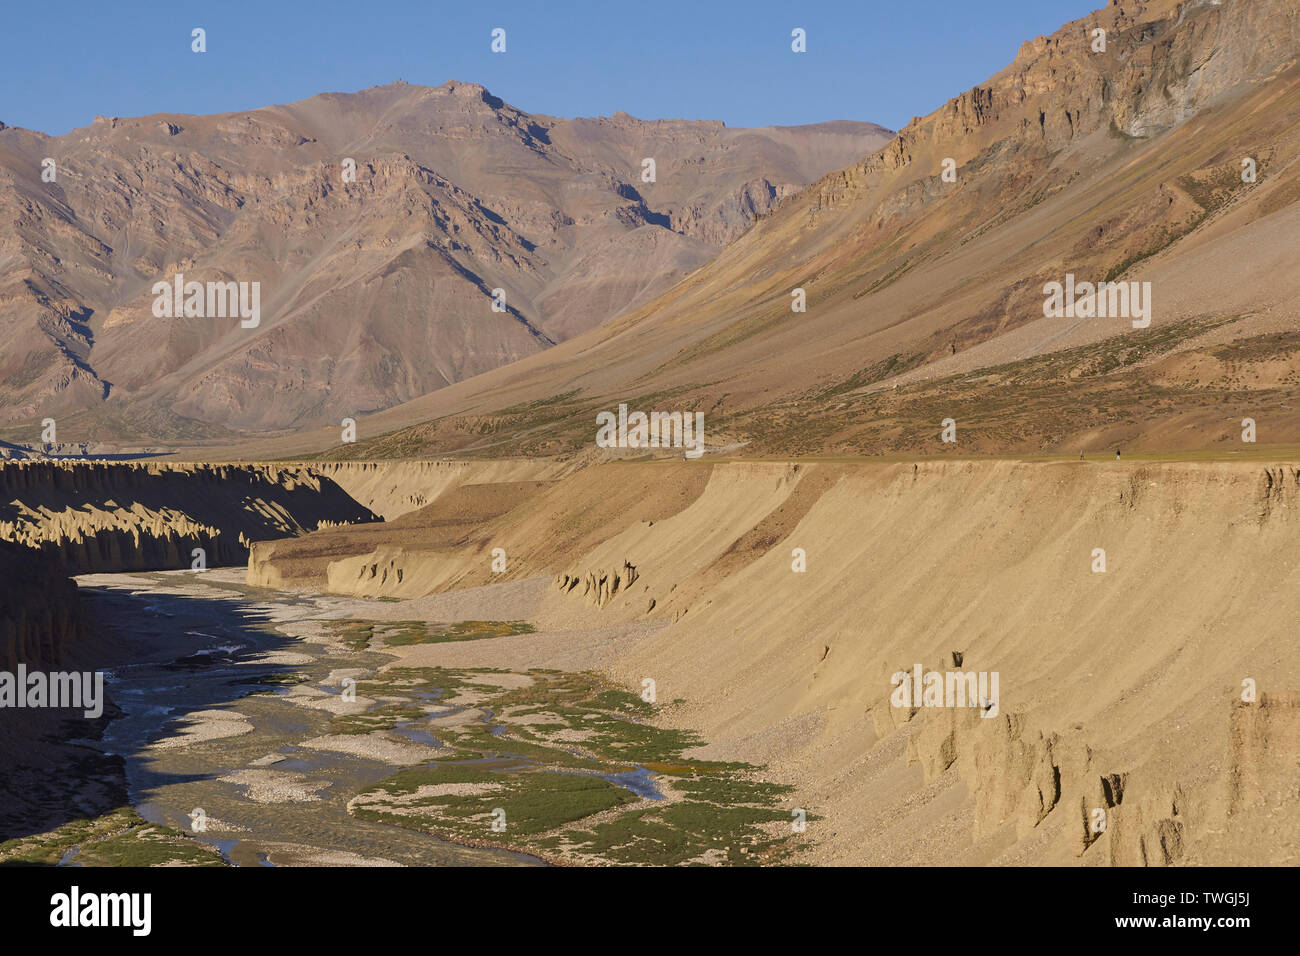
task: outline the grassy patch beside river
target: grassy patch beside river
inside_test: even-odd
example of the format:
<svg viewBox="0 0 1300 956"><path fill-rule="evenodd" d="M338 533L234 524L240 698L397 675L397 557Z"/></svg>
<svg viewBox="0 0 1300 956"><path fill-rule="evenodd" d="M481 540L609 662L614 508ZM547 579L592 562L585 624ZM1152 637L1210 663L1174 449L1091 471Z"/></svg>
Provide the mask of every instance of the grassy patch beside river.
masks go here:
<svg viewBox="0 0 1300 956"><path fill-rule="evenodd" d="M687 759L683 754L702 743L694 733L653 726L654 706L594 675L542 670L514 673L491 669L391 668L376 680L359 682L357 692L373 697L407 696L413 706L436 700L423 725L447 751L440 759L396 773L350 801L349 812L361 818L429 832L461 843L508 847L563 863L655 865L778 863L792 860L799 846L791 825L794 818L786 798L793 788L761 781L761 769L751 765ZM406 707L392 709L407 718Z"/></svg>

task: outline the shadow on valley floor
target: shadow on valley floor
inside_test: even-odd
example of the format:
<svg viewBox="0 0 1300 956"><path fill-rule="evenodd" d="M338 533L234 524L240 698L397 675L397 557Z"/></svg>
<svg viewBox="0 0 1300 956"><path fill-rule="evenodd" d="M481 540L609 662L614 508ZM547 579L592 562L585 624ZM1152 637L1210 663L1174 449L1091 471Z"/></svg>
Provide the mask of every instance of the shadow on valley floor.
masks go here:
<svg viewBox="0 0 1300 956"><path fill-rule="evenodd" d="M0 709L0 841L42 834L66 824L103 815L123 806L146 804L162 788L218 777L221 767L186 772L159 768L156 741L182 734L202 712L224 709L250 696L307 679L300 666L265 659L298 643L267 626L268 611L230 591L230 597L201 594L178 597L137 589L82 586L81 597L91 621L92 639L62 670L105 671L103 715L93 720L69 710ZM131 575L144 583L155 574Z"/></svg>

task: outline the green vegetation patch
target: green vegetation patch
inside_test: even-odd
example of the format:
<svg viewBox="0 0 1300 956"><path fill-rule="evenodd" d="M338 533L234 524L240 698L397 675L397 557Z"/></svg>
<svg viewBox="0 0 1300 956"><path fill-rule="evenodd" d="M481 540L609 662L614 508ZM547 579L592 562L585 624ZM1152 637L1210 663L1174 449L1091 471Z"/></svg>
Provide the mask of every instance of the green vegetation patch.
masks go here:
<svg viewBox="0 0 1300 956"><path fill-rule="evenodd" d="M231 686L246 685L258 685L261 689L251 692L255 694L274 693L276 688L292 686L308 682L311 678L307 675L289 672L282 672L234 679L228 682Z"/></svg>
<svg viewBox="0 0 1300 956"><path fill-rule="evenodd" d="M335 716L331 719L329 730L330 734L357 735L366 734L379 730L391 730L400 723L419 719L426 714L420 706L403 704L378 707L362 713Z"/></svg>
<svg viewBox="0 0 1300 956"><path fill-rule="evenodd" d="M461 842L506 846L565 862L640 865L751 864L787 862L802 844L792 839L790 787L757 780L753 765L688 759L683 753L703 743L694 732L655 726L656 707L594 675L530 669L526 686L502 689L481 678L500 671L395 668L383 672L382 694L447 699L468 688L480 692L468 708L477 718L433 728L440 741L454 753L395 774L356 797L349 809L357 817L434 833Z"/></svg>
<svg viewBox="0 0 1300 956"><path fill-rule="evenodd" d="M358 651L363 651L368 649L374 636L374 624L370 622L345 620L332 620L325 622L327 634L351 650Z"/></svg>
<svg viewBox="0 0 1300 956"><path fill-rule="evenodd" d="M422 829L472 841L492 839L494 821L506 828L499 833L512 841L544 833L638 800L631 792L597 776L545 771L526 768L510 773L489 771L466 765L450 765L404 772L380 784L368 797L373 800L377 790L399 799L389 804L394 810L381 809L382 805L357 804L353 813L361 818Z"/></svg>
<svg viewBox="0 0 1300 956"><path fill-rule="evenodd" d="M391 647L468 641L530 633L536 631L532 624L522 621L466 621L449 624L431 623L420 621L375 621L338 620L326 622L329 636L351 650L362 651L377 647Z"/></svg>
<svg viewBox="0 0 1300 956"><path fill-rule="evenodd" d="M13 839L0 844L0 865L56 865L71 851L77 851L70 858L82 866L114 866L147 867L168 865L211 866L227 865L216 848L196 840L183 831L146 822L131 807L123 807L97 818L72 821L48 833Z"/></svg>
<svg viewBox="0 0 1300 956"><path fill-rule="evenodd" d="M385 630L382 635L386 647L468 641L530 633L536 630L530 623L519 621L504 622L490 621L465 621L447 625L418 622L401 622L397 630L392 632Z"/></svg>

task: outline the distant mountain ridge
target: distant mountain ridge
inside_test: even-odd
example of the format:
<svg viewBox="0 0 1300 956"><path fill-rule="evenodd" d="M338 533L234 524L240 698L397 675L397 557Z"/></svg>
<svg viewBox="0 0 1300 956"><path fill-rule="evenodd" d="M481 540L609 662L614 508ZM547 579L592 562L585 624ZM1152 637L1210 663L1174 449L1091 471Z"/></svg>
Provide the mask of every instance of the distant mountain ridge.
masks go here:
<svg viewBox="0 0 1300 956"><path fill-rule="evenodd" d="M399 82L350 94L328 93L295 103L215 116L103 117L60 138L0 125L0 324L0 426L37 427L46 416L58 418L65 442L142 435L167 439L317 425L384 408L547 348L653 297L703 263L799 187L879 147L893 134L870 123L826 123L804 128L729 129L722 123L616 117L566 120L516 110L477 84L450 82L434 89ZM260 323L254 329L224 318L156 317L152 287L179 274L188 282L260 282ZM654 159L654 182L642 181L643 159ZM355 162L355 181L345 181L344 160Z"/></svg>
<svg viewBox="0 0 1300 956"><path fill-rule="evenodd" d="M1009 454L1095 451L1136 442L1163 449L1242 448L1243 420L1259 423L1259 442L1300 442L1300 310L1300 6L1292 0L1113 0L1106 7L1023 44L1015 60L992 77L909 124L883 148L801 190L661 298L544 353L365 419L360 430L369 440L330 451L342 459L436 454L529 455L593 451L593 414L618 406L705 410L708 446L744 442L753 455ZM1135 328L1128 318L1047 317L1045 289L1075 281L1149 285L1154 304L1149 328ZM946 419L955 421L957 442L939 440ZM293 447L305 453L321 438L303 435Z"/></svg>

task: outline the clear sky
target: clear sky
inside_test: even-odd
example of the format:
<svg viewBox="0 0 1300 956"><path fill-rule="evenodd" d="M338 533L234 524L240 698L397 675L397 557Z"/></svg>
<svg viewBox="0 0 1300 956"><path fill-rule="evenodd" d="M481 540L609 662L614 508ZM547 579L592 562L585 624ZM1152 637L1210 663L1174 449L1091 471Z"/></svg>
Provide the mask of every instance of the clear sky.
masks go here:
<svg viewBox="0 0 1300 956"><path fill-rule="evenodd" d="M9 0L0 14L0 121L57 135L90 123L96 115L132 116L160 112L203 113L234 111L302 99L323 91L352 91L401 79L414 84L438 85L450 79L480 83L512 105L530 112L569 117L607 115L623 110L641 118L723 119L729 126L791 125L837 119L869 120L895 129L993 74L1013 59L1020 44L1104 5L1105 0L652 0L492 2L247 0ZM798 26L807 31L807 53L791 52L791 31ZM191 53L191 29L206 29L207 53ZM491 30L506 29L506 53L491 53Z"/></svg>

